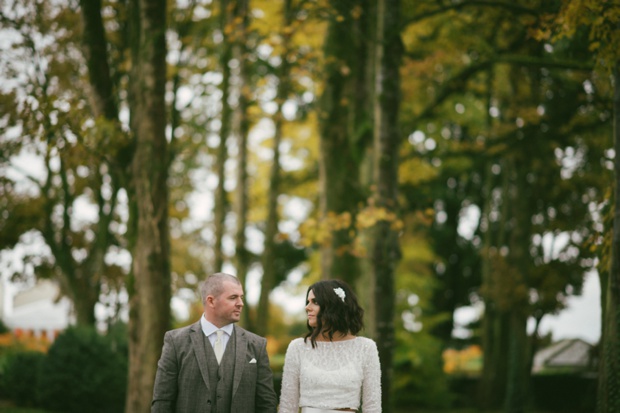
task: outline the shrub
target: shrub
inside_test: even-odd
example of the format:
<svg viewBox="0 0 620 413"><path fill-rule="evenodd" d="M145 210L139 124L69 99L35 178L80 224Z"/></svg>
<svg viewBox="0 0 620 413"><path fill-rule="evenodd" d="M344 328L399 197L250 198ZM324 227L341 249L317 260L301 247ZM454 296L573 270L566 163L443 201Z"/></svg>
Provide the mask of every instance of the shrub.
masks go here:
<svg viewBox="0 0 620 413"><path fill-rule="evenodd" d="M95 413L118 413L124 410L127 379L127 343L125 334L110 334L103 337L92 328L73 327L60 334L49 350L48 355L41 369L42 375L40 379L40 394L43 408L70 413L84 411L84 406L88 406L88 411Z"/></svg>
<svg viewBox="0 0 620 413"><path fill-rule="evenodd" d="M2 396L20 406L26 406L35 407L39 405L39 400L37 391L41 368L45 359L46 355L40 352L27 351L12 353L5 361L4 369L1 377L2 387Z"/></svg>
<svg viewBox="0 0 620 413"><path fill-rule="evenodd" d="M4 334L10 332L10 330L3 320L1 318L0 321L0 334Z"/></svg>
<svg viewBox="0 0 620 413"><path fill-rule="evenodd" d="M447 377L443 371L441 350L442 346L439 340L424 331L414 334L403 330L397 331L397 337L398 343L395 349L394 360L394 374L393 379L394 403L396 407L443 409L450 407L452 400L449 390Z"/></svg>
<svg viewBox="0 0 620 413"><path fill-rule="evenodd" d="M48 340L27 335L18 336L10 332L0 333L0 399L12 401L19 404L35 404L35 395L36 374L37 370L34 366L42 361L49 345ZM28 394L28 400L23 399L22 395L24 390L21 386L25 383Z"/></svg>

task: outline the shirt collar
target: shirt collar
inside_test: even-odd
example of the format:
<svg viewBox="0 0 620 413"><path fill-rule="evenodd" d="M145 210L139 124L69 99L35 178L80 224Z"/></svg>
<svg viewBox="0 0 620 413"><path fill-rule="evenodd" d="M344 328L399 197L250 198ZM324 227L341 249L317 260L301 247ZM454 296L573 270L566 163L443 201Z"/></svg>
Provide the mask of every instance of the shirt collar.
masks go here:
<svg viewBox="0 0 620 413"><path fill-rule="evenodd" d="M221 328L216 327L216 326L207 320L204 315L200 319L202 331L208 337L216 331L220 329L227 333L229 337L232 335L234 327L233 323L226 325Z"/></svg>

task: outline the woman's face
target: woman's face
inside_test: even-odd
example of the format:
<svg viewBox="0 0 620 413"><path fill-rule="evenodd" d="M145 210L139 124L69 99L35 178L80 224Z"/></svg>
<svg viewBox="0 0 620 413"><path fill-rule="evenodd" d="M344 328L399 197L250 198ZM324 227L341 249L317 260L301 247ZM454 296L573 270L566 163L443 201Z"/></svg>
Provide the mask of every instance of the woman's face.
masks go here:
<svg viewBox="0 0 620 413"><path fill-rule="evenodd" d="M307 304L305 308L307 315L308 323L312 328L316 328L317 324L317 318L320 310L320 306L316 302L314 293L311 289L308 294L307 300Z"/></svg>

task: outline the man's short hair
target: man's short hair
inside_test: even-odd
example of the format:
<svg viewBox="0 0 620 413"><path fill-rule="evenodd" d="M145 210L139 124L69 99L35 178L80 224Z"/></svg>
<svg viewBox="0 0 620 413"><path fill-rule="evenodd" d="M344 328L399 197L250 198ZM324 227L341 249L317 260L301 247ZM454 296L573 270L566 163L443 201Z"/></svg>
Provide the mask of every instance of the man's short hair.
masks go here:
<svg viewBox="0 0 620 413"><path fill-rule="evenodd" d="M220 273L215 273L207 277L201 285L200 290L202 302L204 304L208 295L216 297L223 293L223 285L225 281L229 281L241 285L241 283L238 278L233 275L219 272Z"/></svg>

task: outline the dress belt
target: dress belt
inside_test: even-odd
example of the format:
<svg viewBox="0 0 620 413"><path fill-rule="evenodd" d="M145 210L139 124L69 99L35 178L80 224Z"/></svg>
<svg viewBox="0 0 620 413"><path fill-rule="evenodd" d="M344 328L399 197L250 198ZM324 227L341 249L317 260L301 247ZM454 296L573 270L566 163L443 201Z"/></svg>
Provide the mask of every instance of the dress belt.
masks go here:
<svg viewBox="0 0 620 413"><path fill-rule="evenodd" d="M354 412L350 410L346 410L326 409L322 409L311 407L302 407L301 412L302 413L345 413L349 412L353 413Z"/></svg>

